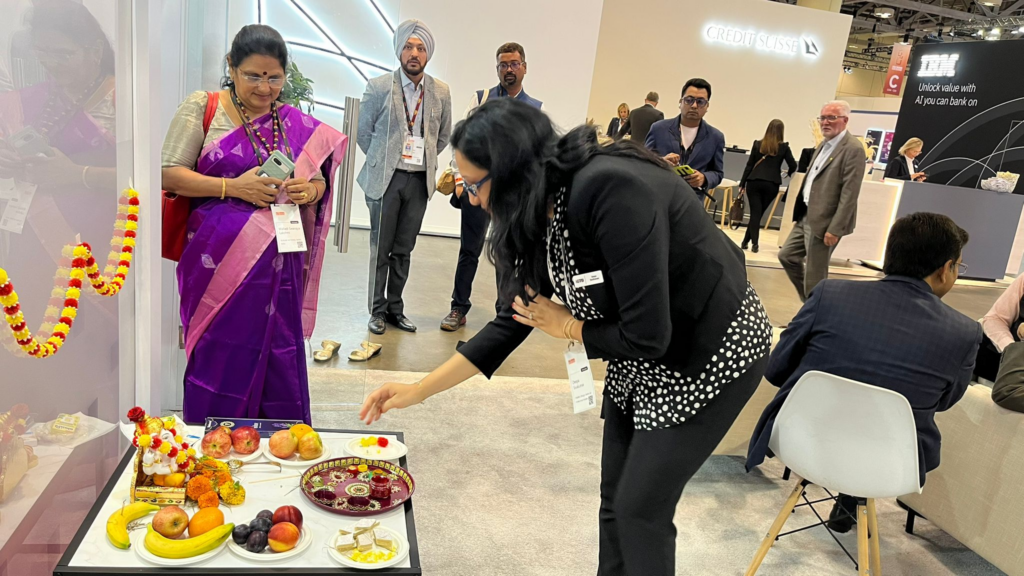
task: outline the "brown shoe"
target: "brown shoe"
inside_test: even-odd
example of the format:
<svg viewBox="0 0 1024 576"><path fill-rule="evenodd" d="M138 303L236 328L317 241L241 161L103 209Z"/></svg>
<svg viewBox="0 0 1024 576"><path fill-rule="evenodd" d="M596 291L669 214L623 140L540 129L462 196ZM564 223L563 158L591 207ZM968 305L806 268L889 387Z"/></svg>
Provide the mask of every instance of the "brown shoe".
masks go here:
<svg viewBox="0 0 1024 576"><path fill-rule="evenodd" d="M453 309L449 315L442 320L440 327L443 331L454 332L466 325L467 321L466 318L466 314L457 309Z"/></svg>

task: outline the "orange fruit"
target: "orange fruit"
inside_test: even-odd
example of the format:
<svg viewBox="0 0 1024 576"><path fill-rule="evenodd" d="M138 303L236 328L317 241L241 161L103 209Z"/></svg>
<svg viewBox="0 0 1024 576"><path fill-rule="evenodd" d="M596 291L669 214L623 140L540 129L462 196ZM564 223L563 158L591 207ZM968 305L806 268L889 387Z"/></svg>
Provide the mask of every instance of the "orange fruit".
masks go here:
<svg viewBox="0 0 1024 576"><path fill-rule="evenodd" d="M290 428L290 432L294 435L297 440L301 440L303 436L309 433L314 431L309 425L303 424L296 424Z"/></svg>
<svg viewBox="0 0 1024 576"><path fill-rule="evenodd" d="M190 520L188 529L190 538L196 537L224 524L224 513L218 508L213 507L200 509Z"/></svg>

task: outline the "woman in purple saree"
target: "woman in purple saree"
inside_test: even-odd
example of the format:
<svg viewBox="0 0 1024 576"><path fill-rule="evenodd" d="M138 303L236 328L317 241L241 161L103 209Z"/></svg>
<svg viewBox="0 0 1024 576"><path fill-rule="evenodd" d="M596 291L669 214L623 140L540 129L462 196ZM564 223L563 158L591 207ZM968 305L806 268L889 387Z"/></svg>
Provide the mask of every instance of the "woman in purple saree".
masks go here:
<svg viewBox="0 0 1024 576"><path fill-rule="evenodd" d="M181 105L169 129L163 152L163 180L166 191L192 198L186 245L177 269L187 361L183 415L188 422L202 422L206 417L291 419L310 423L310 406L304 341L312 335L331 203L330 179L345 150L346 136L293 107L277 102L285 77L287 50L282 37L269 26L251 25L242 29L234 40L228 58L230 81L221 93L195 93ZM308 250L304 252L279 253L269 204L298 203ZM254 175L273 150L282 151L296 163L293 177L283 181ZM213 98L217 108L205 132L203 124L208 98Z"/></svg>

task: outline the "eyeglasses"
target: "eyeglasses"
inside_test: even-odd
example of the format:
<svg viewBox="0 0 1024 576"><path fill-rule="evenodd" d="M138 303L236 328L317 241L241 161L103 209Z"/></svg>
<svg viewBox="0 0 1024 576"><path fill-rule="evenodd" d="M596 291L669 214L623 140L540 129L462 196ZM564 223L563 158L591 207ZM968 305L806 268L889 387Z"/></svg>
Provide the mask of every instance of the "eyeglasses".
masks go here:
<svg viewBox="0 0 1024 576"><path fill-rule="evenodd" d="M286 79L283 77L276 77L264 78L260 76L252 75L242 75L242 78L248 86L256 88L260 87L265 82L274 88L278 88L282 87Z"/></svg>
<svg viewBox="0 0 1024 576"><path fill-rule="evenodd" d="M830 123L835 122L840 119L845 119L849 117L843 116L830 115L826 116L824 115L817 118L822 123Z"/></svg>
<svg viewBox="0 0 1024 576"><path fill-rule="evenodd" d="M968 265L963 263L959 263L961 264L958 264L958 274L962 276L962 275L967 274L966 273L968 269Z"/></svg>
<svg viewBox="0 0 1024 576"><path fill-rule="evenodd" d="M463 183L465 191L467 191L470 195L474 197L478 197L479 189L482 186L490 180L492 176L488 175L475 183L471 184L464 181Z"/></svg>
<svg viewBox="0 0 1024 576"><path fill-rule="evenodd" d="M505 72L511 69L513 71L519 71L524 63L519 61L512 61L507 63L503 62L498 64L497 69L501 72Z"/></svg>
<svg viewBox="0 0 1024 576"><path fill-rule="evenodd" d="M703 98L696 98L691 96L687 96L682 99L683 104L688 107L692 107L695 103L698 108L702 109L708 106L710 100Z"/></svg>

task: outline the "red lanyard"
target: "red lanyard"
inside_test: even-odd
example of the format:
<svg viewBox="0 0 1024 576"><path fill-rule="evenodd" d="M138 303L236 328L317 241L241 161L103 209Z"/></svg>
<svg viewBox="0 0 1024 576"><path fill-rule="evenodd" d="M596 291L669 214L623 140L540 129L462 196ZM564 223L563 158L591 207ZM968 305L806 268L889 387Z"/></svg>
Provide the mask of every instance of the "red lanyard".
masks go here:
<svg viewBox="0 0 1024 576"><path fill-rule="evenodd" d="M404 87L402 87L403 109L407 122L409 133L412 136L414 128L423 100L423 89L421 84L419 91L419 95L414 112L410 119ZM421 121L421 138L424 134L424 128Z"/></svg>

